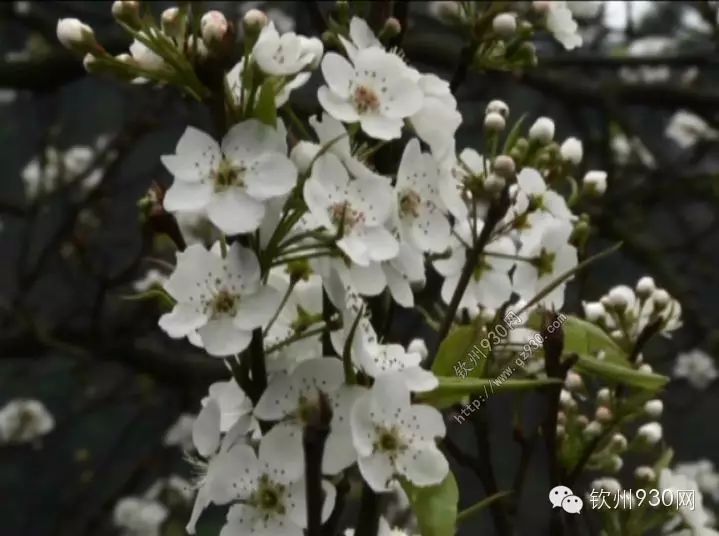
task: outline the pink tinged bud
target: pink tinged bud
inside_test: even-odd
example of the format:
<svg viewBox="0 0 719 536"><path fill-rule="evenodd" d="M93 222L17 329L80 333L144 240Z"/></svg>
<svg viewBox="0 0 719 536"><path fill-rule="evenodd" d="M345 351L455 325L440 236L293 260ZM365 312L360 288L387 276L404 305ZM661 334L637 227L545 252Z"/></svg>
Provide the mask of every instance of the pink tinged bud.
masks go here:
<svg viewBox="0 0 719 536"><path fill-rule="evenodd" d="M185 20L178 7L172 7L163 11L161 15L161 23L162 31L167 35L176 39L180 39L184 37L185 29Z"/></svg>
<svg viewBox="0 0 719 536"><path fill-rule="evenodd" d="M140 6L138 1L128 0L117 0L113 2L111 10L114 18L136 30L140 25Z"/></svg>
<svg viewBox="0 0 719 536"><path fill-rule="evenodd" d="M256 9L251 9L243 16L243 25L246 31L251 32L258 32L268 24L269 20L267 16L263 11Z"/></svg>
<svg viewBox="0 0 719 536"><path fill-rule="evenodd" d="M399 35L402 30L401 24L397 18L393 17L389 17L385 22L380 35L384 38L391 38Z"/></svg>
<svg viewBox="0 0 719 536"><path fill-rule="evenodd" d="M595 415L595 419L599 422L603 424L607 424L611 422L613 417L611 410L605 406L601 406L596 409Z"/></svg>
<svg viewBox="0 0 719 536"><path fill-rule="evenodd" d="M83 53L98 51L99 47L92 28L86 24L75 18L66 18L58 20L56 31L58 39L62 45L71 50L76 52Z"/></svg>
<svg viewBox="0 0 719 536"><path fill-rule="evenodd" d="M216 10L212 10L204 14L200 23L202 37L206 44L211 47L217 44L222 43L226 36L229 28L227 20L221 12Z"/></svg>
<svg viewBox="0 0 719 536"><path fill-rule="evenodd" d="M580 375L572 371L568 371L565 380L565 388L573 392L580 391L583 387L583 381Z"/></svg>

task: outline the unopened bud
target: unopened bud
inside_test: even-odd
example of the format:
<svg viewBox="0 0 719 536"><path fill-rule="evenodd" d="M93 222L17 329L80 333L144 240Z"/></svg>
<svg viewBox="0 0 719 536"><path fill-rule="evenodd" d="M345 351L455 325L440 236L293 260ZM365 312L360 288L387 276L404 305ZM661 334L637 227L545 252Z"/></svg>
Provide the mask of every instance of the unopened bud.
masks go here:
<svg viewBox="0 0 719 536"><path fill-rule="evenodd" d="M595 419L602 424L607 424L611 422L613 418L613 415L610 409L605 406L601 406L596 409L595 414Z"/></svg>
<svg viewBox="0 0 719 536"><path fill-rule="evenodd" d="M504 101L497 99L490 101L485 110L485 115L492 113L497 113L506 119L509 115L509 107Z"/></svg>
<svg viewBox="0 0 719 536"><path fill-rule="evenodd" d="M585 428L589 423L589 419L584 415L578 415L576 418L576 422L579 427L581 428Z"/></svg>
<svg viewBox="0 0 719 536"><path fill-rule="evenodd" d="M487 131L492 132L500 132L504 130L506 125L505 118L501 114L494 112L489 112L485 117L484 122L484 126Z"/></svg>
<svg viewBox="0 0 719 536"><path fill-rule="evenodd" d="M256 9L251 9L243 16L243 25L246 32L251 33L257 33L268 24L269 20L267 16L263 11Z"/></svg>
<svg viewBox="0 0 719 536"><path fill-rule="evenodd" d="M597 403L600 405L608 405L611 401L611 393L609 389L605 387L598 390L596 395Z"/></svg>
<svg viewBox="0 0 719 536"><path fill-rule="evenodd" d="M537 13L541 15L545 15L551 10L552 6L552 0L534 0L532 3L532 9Z"/></svg>
<svg viewBox="0 0 719 536"><path fill-rule="evenodd" d="M96 73L97 71L98 61L97 57L90 53L86 53L83 59L83 66L88 73Z"/></svg>
<svg viewBox="0 0 719 536"><path fill-rule="evenodd" d="M583 145L581 141L574 137L568 137L562 144L560 148L560 152L562 159L575 165L577 165L581 163L583 156Z"/></svg>
<svg viewBox="0 0 719 536"><path fill-rule="evenodd" d="M600 302L584 302L583 305L584 310L584 314L587 320L591 322L597 322L604 318L606 314L605 306Z"/></svg>
<svg viewBox="0 0 719 536"><path fill-rule="evenodd" d="M635 299L635 295L632 289L625 285L619 285L609 290L608 296L612 307L619 311L623 311L634 305Z"/></svg>
<svg viewBox="0 0 719 536"><path fill-rule="evenodd" d="M617 433L612 436L611 440L611 444L612 448L618 451L622 452L626 449L628 445L628 441L624 435L620 433Z"/></svg>
<svg viewBox="0 0 719 536"><path fill-rule="evenodd" d="M486 178L484 182L484 187L488 192L493 193L497 193L501 191L505 187L506 183L504 178L494 173L490 173Z"/></svg>
<svg viewBox="0 0 719 536"><path fill-rule="evenodd" d="M649 466L640 466L635 469L634 474L635 478L640 481L645 482L652 482L656 480L656 474L653 468Z"/></svg>
<svg viewBox="0 0 719 536"><path fill-rule="evenodd" d="M647 401L644 405L644 411L650 418L654 419L658 419L661 417L663 410L663 402L659 399L654 399Z"/></svg>
<svg viewBox="0 0 719 536"><path fill-rule="evenodd" d="M113 2L111 9L113 17L118 21L123 23L133 29L137 29L141 27L140 10L140 6L138 1L130 0L117 0Z"/></svg>
<svg viewBox="0 0 719 536"><path fill-rule="evenodd" d="M641 440L645 442L650 445L655 445L661 440L663 435L663 431L661 425L657 422L651 422L641 426L637 432L637 437Z"/></svg>
<svg viewBox="0 0 719 536"><path fill-rule="evenodd" d="M557 422L560 424L564 425L566 422L566 414L562 411L558 411L557 416Z"/></svg>
<svg viewBox="0 0 719 536"><path fill-rule="evenodd" d="M565 435L565 426L561 424L557 424L556 429L556 434L558 438L563 438Z"/></svg>
<svg viewBox="0 0 719 536"><path fill-rule="evenodd" d="M656 287L655 283L652 277L648 276L643 276L645 277L640 278L636 286L636 291L639 296L643 298L647 298L655 291Z"/></svg>
<svg viewBox="0 0 719 536"><path fill-rule="evenodd" d="M509 178L513 176L516 170L515 162L510 156L506 155L498 155L495 159L493 163L493 168L494 172L501 176L505 178Z"/></svg>
<svg viewBox="0 0 719 536"><path fill-rule="evenodd" d="M654 302L659 309L663 309L669 302L671 298L666 290L662 289L656 289L652 295Z"/></svg>
<svg viewBox="0 0 719 536"><path fill-rule="evenodd" d="M574 392L582 390L584 386L583 381L581 376L575 372L571 371L568 371L565 380L565 388L570 391Z"/></svg>
<svg viewBox="0 0 719 536"><path fill-rule="evenodd" d="M172 7L163 11L161 15L161 27L163 32L170 37L177 39L183 39L185 34L186 26L186 20L178 7Z"/></svg>
<svg viewBox="0 0 719 536"><path fill-rule="evenodd" d="M511 13L502 13L495 16L492 22L492 27L495 33L497 33L502 39L507 39L513 36L517 29L517 23L515 15Z"/></svg>
<svg viewBox="0 0 719 536"><path fill-rule="evenodd" d="M95 38L92 28L86 24L75 18L66 18L58 20L56 30L57 36L62 45L75 52L83 54L97 52L101 49Z"/></svg>
<svg viewBox="0 0 719 536"><path fill-rule="evenodd" d="M389 17L385 22L382 29L380 33L380 38L384 40L385 39L390 39L400 34L402 30L401 24L397 18L393 17Z"/></svg>
<svg viewBox="0 0 719 536"><path fill-rule="evenodd" d="M653 369L650 364L646 363L645 363L640 366L639 366L637 370L646 374L650 374L653 373Z"/></svg>
<svg viewBox="0 0 719 536"><path fill-rule="evenodd" d="M416 353L420 355L422 359L426 358L428 354L428 349L426 344L424 340L420 338L415 338L408 344L407 351L410 353Z"/></svg>
<svg viewBox="0 0 719 536"><path fill-rule="evenodd" d="M595 196L600 196L605 193L607 186L607 173L599 170L591 170L586 173L583 180L583 188L586 193Z"/></svg>
<svg viewBox="0 0 719 536"><path fill-rule="evenodd" d="M591 421L584 427L583 434L585 438L590 439L598 436L602 432L603 428L601 424L597 421Z"/></svg>
<svg viewBox="0 0 719 536"><path fill-rule="evenodd" d="M542 145L548 144L553 140L555 129L555 125L553 121L546 117L539 117L529 129L529 138L534 141Z"/></svg>
<svg viewBox="0 0 719 536"><path fill-rule="evenodd" d="M225 42L229 33L229 23L222 12L215 10L211 10L204 14L201 19L200 24L202 39L210 50L215 49L222 46Z"/></svg>
<svg viewBox="0 0 719 536"><path fill-rule="evenodd" d="M607 464L607 470L611 473L616 473L620 471L623 466L623 461L620 456L615 454L610 457Z"/></svg>

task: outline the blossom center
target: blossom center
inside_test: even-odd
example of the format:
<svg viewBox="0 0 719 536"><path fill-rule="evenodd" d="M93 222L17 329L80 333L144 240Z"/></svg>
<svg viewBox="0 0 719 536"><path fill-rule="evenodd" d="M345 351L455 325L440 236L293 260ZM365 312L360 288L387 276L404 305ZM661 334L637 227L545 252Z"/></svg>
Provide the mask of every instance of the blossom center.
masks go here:
<svg viewBox="0 0 719 536"><path fill-rule="evenodd" d="M388 428L380 427L378 430L377 439L374 446L379 450L388 454L392 455L404 449L405 446L396 427Z"/></svg>
<svg viewBox="0 0 719 536"><path fill-rule="evenodd" d="M375 91L368 87L363 85L360 85L355 88L353 96L354 106L359 113L373 112L378 110L380 106L380 101Z"/></svg>
<svg viewBox="0 0 719 536"><path fill-rule="evenodd" d="M353 209L348 201L334 203L330 208L330 218L334 225L341 227L343 231L348 231L353 229L358 224L364 221L364 214L360 211Z"/></svg>
<svg viewBox="0 0 719 536"><path fill-rule="evenodd" d="M223 159L214 176L214 181L215 191L218 192L224 191L231 187L237 187L244 186L244 176L247 169L241 165L236 165L224 159Z"/></svg>
<svg viewBox="0 0 719 536"><path fill-rule="evenodd" d="M285 508L282 500L284 493L284 486L273 482L265 475L260 480L258 489L253 495L249 502L257 508L267 514L285 514Z"/></svg>
<svg viewBox="0 0 719 536"><path fill-rule="evenodd" d="M542 248L542 249L539 255L533 262L538 272L539 277L552 273L554 268L554 263L556 256L556 252L550 252Z"/></svg>
<svg viewBox="0 0 719 536"><path fill-rule="evenodd" d="M419 208L421 204L421 198L416 191L408 189L404 191L400 194L399 204L400 212L406 216L418 217L419 213Z"/></svg>
<svg viewBox="0 0 719 536"><path fill-rule="evenodd" d="M238 297L225 290L222 290L216 294L211 304L212 312L216 315L232 315L236 312L238 301Z"/></svg>

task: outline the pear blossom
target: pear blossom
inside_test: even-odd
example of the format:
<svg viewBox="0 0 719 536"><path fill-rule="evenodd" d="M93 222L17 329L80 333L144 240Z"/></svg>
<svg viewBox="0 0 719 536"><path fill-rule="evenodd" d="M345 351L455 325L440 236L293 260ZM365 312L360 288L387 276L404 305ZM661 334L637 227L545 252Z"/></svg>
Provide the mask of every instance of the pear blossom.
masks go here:
<svg viewBox="0 0 719 536"><path fill-rule="evenodd" d="M553 220L546 223L539 234L526 238L518 253L519 257L533 259L528 262L518 262L513 277L515 288L522 298L529 300L563 274L576 266L578 262L577 249L568 243L573 228L569 223L558 220ZM561 308L564 302L564 291L567 283L563 283L544 296L539 303L547 307Z"/></svg>
<svg viewBox="0 0 719 536"><path fill-rule="evenodd" d="M322 56L323 52L322 42L316 38L308 38L289 32L280 35L275 26L274 22L270 21L262 30L252 50L252 57L263 72L275 76L283 76L294 75L308 68L313 68Z"/></svg>
<svg viewBox="0 0 719 536"><path fill-rule="evenodd" d="M428 486L440 483L449 471L448 461L436 446L435 439L445 436L446 428L440 412L428 405L411 405L410 392L399 378L391 376L377 378L371 390L358 399L352 409L351 420L353 444L359 456L358 463L361 474L372 489L379 492L388 491L393 480L402 476L417 486Z"/></svg>
<svg viewBox="0 0 719 536"><path fill-rule="evenodd" d="M303 473L302 451L294 451L284 458L277 458L277 445L273 444L282 437L272 437L268 435L260 443L258 457L250 447L244 450L244 456L241 462L241 474L235 481L238 504L234 504L227 513L226 523L220 532L220 536L268 536L272 535L295 536L302 536L307 523L305 484ZM323 481L324 502L321 514L322 522L326 521L334 508L336 492L334 486L327 481Z"/></svg>
<svg viewBox="0 0 719 536"><path fill-rule="evenodd" d="M381 261L390 259L397 255L399 248L398 242L384 226L391 213L392 205L392 197L391 188L387 182L371 177L359 177L351 180L347 171L338 157L331 153L326 153L319 157L313 166L311 175L304 185L304 197L313 218L323 227L341 235L336 244L354 263L366 266L372 261Z"/></svg>
<svg viewBox="0 0 719 536"><path fill-rule="evenodd" d="M205 133L189 126L177 144L176 154L161 156L162 163L175 177L173 184L167 191L164 200L165 209L172 212L205 210L209 219L225 234L234 234L252 232L258 228L265 213L265 201L287 194L293 187L297 178L297 171L288 157L284 127L280 121L277 128L273 128L254 119L249 119L233 126L224 137L221 145Z"/></svg>
<svg viewBox="0 0 719 536"><path fill-rule="evenodd" d="M259 262L252 251L234 243L228 249L226 257L222 258L218 251L207 251L201 244L195 244L177 254L177 268L164 285L164 289L177 301L173 310L160 318L160 326L171 338L182 338L196 332L206 351L212 356L227 356L243 351L251 340L251 331L265 324L276 311L280 300L279 293L272 288L261 284Z"/></svg>
<svg viewBox="0 0 719 536"><path fill-rule="evenodd" d="M352 63L333 51L325 55L320 65L327 85L320 87L318 91L318 98L322 106L330 115L343 122L354 123L359 122L363 131L371 137L382 140L390 140L400 137L404 119L416 113L422 106L423 94L402 60L397 56L375 47L359 50Z"/></svg>
<svg viewBox="0 0 719 536"><path fill-rule="evenodd" d="M517 184L510 189L510 194L513 199L513 204L508 212L507 217L511 219L521 218L523 214L528 216L523 224L525 234L531 230L541 232L547 215L563 221L569 221L575 218L567 206L565 199L559 194L548 187L539 171L533 168L525 167L517 175Z"/></svg>
<svg viewBox="0 0 719 536"><path fill-rule="evenodd" d="M349 59L354 62L359 51L370 48L375 48L384 49L383 45L376 36L366 21L359 17L354 16L350 21L349 28L349 40L340 34L338 36L342 44Z"/></svg>
<svg viewBox="0 0 719 536"><path fill-rule="evenodd" d="M713 359L706 353L699 349L695 349L688 352L679 354L675 363L673 370L674 377L686 379L690 385L696 389L704 390L719 376Z"/></svg>
<svg viewBox="0 0 719 536"><path fill-rule="evenodd" d="M244 442L243 437L249 430L251 421L248 416L237 421L233 427L223 436L220 430L221 414L219 406L212 398L201 410L193 426L193 442L201 459L193 461L199 473L197 481L197 493L191 516L186 528L188 534L194 534L196 524L203 510L211 504L224 505L238 498L247 466L251 466L255 459L255 454L251 447Z"/></svg>
<svg viewBox="0 0 719 536"><path fill-rule="evenodd" d="M694 462L685 462L676 464L673 471L694 480L697 484L701 492L712 496L714 501L719 500L719 473L717 473L713 462L707 459L701 459Z"/></svg>
<svg viewBox="0 0 719 536"><path fill-rule="evenodd" d="M52 431L55 426L55 419L42 402L34 399L14 399L5 404L0 410L0 444L15 444L30 443Z"/></svg>
<svg viewBox="0 0 719 536"><path fill-rule="evenodd" d="M202 401L203 407L212 401L216 403L220 412L220 432L226 433L243 417L252 413L252 402L242 389L233 378L228 380L216 382L210 385L208 395Z"/></svg>
<svg viewBox="0 0 719 536"><path fill-rule="evenodd" d="M278 80L277 87L277 91L275 95L275 107L279 108L288 102L291 92L304 86L311 77L311 73L307 72L300 72L291 78L287 77ZM243 57L225 76L228 85L236 106L243 102L250 98L249 94L249 90L242 88L243 77L245 61Z"/></svg>
<svg viewBox="0 0 719 536"><path fill-rule="evenodd" d="M332 357L318 357L300 363L290 374L284 373L277 374L272 380L260 399L254 411L255 417L267 421L279 421L265 437L269 448L279 448L275 456L297 458L296 452L302 452L302 440L303 430L314 413L320 409L320 392L326 397L332 408L332 416L329 435L327 436L322 464L324 474L336 474L356 462L356 456L352 447L349 423L349 413L354 402L363 393L363 387L344 385L344 373L342 361Z"/></svg>
<svg viewBox="0 0 719 536"><path fill-rule="evenodd" d="M399 218L399 227L403 238L412 243L420 250L434 252L443 251L446 247L450 232L450 225L444 213L437 186L439 173L439 168L432 156L421 151L419 141L415 138L406 145L400 163L395 187Z"/></svg>
<svg viewBox="0 0 719 536"><path fill-rule="evenodd" d="M439 193L444 205L455 218L460 221L465 220L468 214L467 201L467 187L466 183L474 178L484 176L490 168L490 162L472 148L464 148L457 158L453 153L440 161Z"/></svg>
<svg viewBox="0 0 719 536"><path fill-rule="evenodd" d="M711 536L715 531L708 527L711 518L704 506L702 494L694 480L668 468L663 468L660 474L657 486L662 492L669 490L667 494L677 504L671 506L678 510L677 519L668 523L669 527L675 528L681 522L696 535ZM695 499L690 504L679 504L679 494L680 490L685 493L691 492Z"/></svg>
<svg viewBox="0 0 719 536"><path fill-rule="evenodd" d="M546 17L546 24L547 28L559 42L563 45L565 49L570 50L581 46L583 41L579 31L578 25L574 19L572 11L568 6L568 2L561 0L551 0Z"/></svg>
<svg viewBox="0 0 719 536"><path fill-rule="evenodd" d="M471 314L476 314L479 307L497 309L509 300L513 288L509 273L516 262L511 258L518 252L514 243L508 236L501 236L488 243L478 261L474 272L460 302L459 308L469 310ZM441 291L442 298L446 303L450 302L459 281L462 270L466 261L467 249L472 242L471 224L466 220L456 224L450 242L450 254L448 258L435 260L433 264L436 270L445 277ZM484 223L478 220L476 234L480 233Z"/></svg>

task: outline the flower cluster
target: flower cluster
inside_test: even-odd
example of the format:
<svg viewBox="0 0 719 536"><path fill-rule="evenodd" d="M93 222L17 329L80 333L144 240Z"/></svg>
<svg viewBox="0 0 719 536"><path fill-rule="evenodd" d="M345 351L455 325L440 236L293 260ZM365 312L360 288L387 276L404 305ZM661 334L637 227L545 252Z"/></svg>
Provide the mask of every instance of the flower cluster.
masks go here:
<svg viewBox="0 0 719 536"><path fill-rule="evenodd" d="M621 393L604 388L593 421L576 409L574 395L584 389L582 377L565 362L540 368L545 355L560 361L565 319L539 328L537 319L553 317L564 307L566 286L579 269L590 225L581 208L606 192L607 173L583 168L583 144L573 136L557 143L552 119L540 116L526 129L512 121L509 107L501 99L488 102L483 121L483 155L472 147L457 148L456 133L463 120L449 83L434 74L420 72L389 42L403 30L396 19L387 18L378 34L342 2L324 40L279 31L263 12L251 10L243 16L243 53L239 62L233 53L235 28L215 10L199 16L199 34L191 29L195 6L165 9L158 25L142 15L138 2L116 1L112 13L135 40L128 54L112 57L96 41L91 29L79 21L63 20L57 25L60 42L85 56L85 67L139 83L171 84L210 106L217 123L211 134L189 125L162 163L172 177L171 185L150 195L156 211L178 223L204 221L213 231L180 239L172 274L153 274L137 286L171 304L158 325L172 339L182 339L228 367L228 380L212 384L190 429L187 416L168 433L166 443L187 446L197 473L195 504L186 530L193 534L204 510L212 504L229 507L221 535L272 534L299 535L332 516L340 479L359 471L366 493L436 489L453 478L439 442L447 433L441 409L478 390L470 378L447 378L458 355L429 351L421 339L404 346L391 336L392 313L400 307L411 308L433 270L443 281L434 307L424 314L444 343L470 329L473 342L489 336L487 363L518 355L529 340L535 341L537 359L522 365L521 379L504 377L496 388L532 388L567 381L559 399L558 435L590 439L612 423ZM473 66L504 60L511 67L536 61L530 40L534 28L544 25L569 49L581 43L569 2L533 2L534 27L524 14L462 8L464 21L487 26L486 40ZM670 332L679 326L679 304L644 278L635 291L619 286L595 304L586 304L587 317L610 333L628 353L649 334ZM322 111L305 122L294 112L292 93L314 76L321 80L315 96ZM628 441L617 433L609 446L589 458L592 468L618 470ZM652 446L661 440L658 400L648 401L645 411L653 420L639 428L636 439ZM528 328L498 329L509 310ZM636 362L619 370L635 382L654 378L632 370ZM385 519L376 518L379 534L392 534Z"/></svg>

